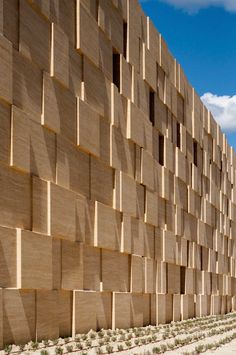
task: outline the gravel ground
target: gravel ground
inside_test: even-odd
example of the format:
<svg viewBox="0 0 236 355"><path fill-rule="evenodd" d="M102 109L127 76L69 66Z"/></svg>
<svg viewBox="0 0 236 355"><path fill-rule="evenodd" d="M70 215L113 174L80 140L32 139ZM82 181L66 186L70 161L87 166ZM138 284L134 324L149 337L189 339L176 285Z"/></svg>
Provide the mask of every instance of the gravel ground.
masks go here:
<svg viewBox="0 0 236 355"><path fill-rule="evenodd" d="M230 342L212 350L204 351L204 354L220 354L227 355L236 354L236 313L232 313L224 316L207 317L180 322L172 323L168 325L154 327L154 326L135 328L128 330L104 331L97 333L90 331L87 336L83 335L78 335L76 340L71 338L63 339L59 338L55 343L49 341L50 346L40 343L37 350L33 351L32 347L38 344L31 343L26 345L21 353L18 346L13 345L10 352L0 351L0 355L18 355L20 354L29 355L33 354L38 355L63 355L68 354L75 355L97 355L98 341L107 341L111 349L106 344L102 346L102 354L115 353L119 353L125 355L140 355L138 354L149 355L154 354L153 350L154 348L163 350L164 347L169 350L161 352L170 355L180 354L197 355L196 347L203 345L207 345L216 343L226 338ZM118 345L122 344L125 350L118 352ZM78 344L83 344L84 350L77 350ZM151 341L143 346L142 340ZM138 339L141 346L134 345ZM91 343L91 345L87 343L87 338ZM228 338L234 334L234 338ZM130 336L132 339L128 340Z"/></svg>

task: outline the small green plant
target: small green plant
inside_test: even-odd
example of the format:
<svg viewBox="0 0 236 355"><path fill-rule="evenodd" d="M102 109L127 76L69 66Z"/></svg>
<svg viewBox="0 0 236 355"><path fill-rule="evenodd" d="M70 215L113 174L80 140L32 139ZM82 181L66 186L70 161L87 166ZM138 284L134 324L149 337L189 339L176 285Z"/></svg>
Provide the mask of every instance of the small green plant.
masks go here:
<svg viewBox="0 0 236 355"><path fill-rule="evenodd" d="M49 355L49 351L48 351L44 349L40 351L40 355Z"/></svg>
<svg viewBox="0 0 236 355"><path fill-rule="evenodd" d="M199 345L195 347L195 352L198 354L202 353L205 349L204 345L202 344Z"/></svg>
<svg viewBox="0 0 236 355"><path fill-rule="evenodd" d="M107 343L111 342L110 341L110 336L105 335L107 336L104 337L104 341Z"/></svg>
<svg viewBox="0 0 236 355"><path fill-rule="evenodd" d="M91 340L87 340L86 343L86 347L90 348L92 345L92 344Z"/></svg>
<svg viewBox="0 0 236 355"><path fill-rule="evenodd" d="M124 350L124 346L121 344L120 343L117 347L118 351L123 351Z"/></svg>
<svg viewBox="0 0 236 355"><path fill-rule="evenodd" d="M107 353L110 354L113 352L113 346L109 345L107 345L106 348Z"/></svg>
<svg viewBox="0 0 236 355"><path fill-rule="evenodd" d="M92 332L89 334L90 338L91 339L95 339L96 337L96 333L94 332Z"/></svg>
<svg viewBox="0 0 236 355"><path fill-rule="evenodd" d="M96 352L98 355L103 354L103 351L101 347L98 347L96 350Z"/></svg>
<svg viewBox="0 0 236 355"><path fill-rule="evenodd" d="M50 344L49 340L43 340L42 342L45 347L48 347Z"/></svg>
<svg viewBox="0 0 236 355"><path fill-rule="evenodd" d="M10 354L12 350L12 345L8 345L6 346L5 346L4 350L5 354Z"/></svg>
<svg viewBox="0 0 236 355"><path fill-rule="evenodd" d="M73 345L67 345L66 348L67 352L69 353L73 352Z"/></svg>
<svg viewBox="0 0 236 355"><path fill-rule="evenodd" d="M166 344L161 344L160 347L162 351L163 352L167 351L167 347Z"/></svg>
<svg viewBox="0 0 236 355"><path fill-rule="evenodd" d="M111 340L114 342L116 342L117 338L116 336L112 336Z"/></svg>
<svg viewBox="0 0 236 355"><path fill-rule="evenodd" d="M140 340L139 339L135 339L134 342L135 345L138 346L140 342Z"/></svg>
<svg viewBox="0 0 236 355"><path fill-rule="evenodd" d="M21 344L20 346L19 344L19 348L20 352L23 352L25 348L25 344Z"/></svg>
<svg viewBox="0 0 236 355"><path fill-rule="evenodd" d="M39 346L38 342L31 342L31 344L30 345L32 350L37 350Z"/></svg>
<svg viewBox="0 0 236 355"><path fill-rule="evenodd" d="M99 346L103 346L105 344L104 340L100 339L98 342Z"/></svg>
<svg viewBox="0 0 236 355"><path fill-rule="evenodd" d="M132 342L129 340L128 339L125 343L126 347L129 348L132 346Z"/></svg>
<svg viewBox="0 0 236 355"><path fill-rule="evenodd" d="M125 335L123 334L119 337L118 341L125 341L126 339Z"/></svg>
<svg viewBox="0 0 236 355"><path fill-rule="evenodd" d="M88 337L87 334L83 334L82 336L82 340L85 341L86 341Z"/></svg>
<svg viewBox="0 0 236 355"><path fill-rule="evenodd" d="M153 354L160 354L161 352L161 348L159 347L154 347L152 350Z"/></svg>
<svg viewBox="0 0 236 355"><path fill-rule="evenodd" d="M63 353L63 348L60 346L59 346L55 348L55 354L58 355L64 354Z"/></svg>
<svg viewBox="0 0 236 355"><path fill-rule="evenodd" d="M77 342L76 345L76 349L81 350L83 349L83 344L79 342Z"/></svg>
<svg viewBox="0 0 236 355"><path fill-rule="evenodd" d="M101 338L103 338L105 336L105 332L102 330L101 329L98 333L98 337Z"/></svg>

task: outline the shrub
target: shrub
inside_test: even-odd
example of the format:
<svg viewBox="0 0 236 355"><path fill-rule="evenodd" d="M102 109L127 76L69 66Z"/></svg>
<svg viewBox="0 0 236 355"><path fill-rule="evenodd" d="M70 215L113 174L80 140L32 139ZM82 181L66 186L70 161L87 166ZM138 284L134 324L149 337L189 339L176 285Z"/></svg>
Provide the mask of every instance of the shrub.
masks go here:
<svg viewBox="0 0 236 355"><path fill-rule="evenodd" d="M128 349L129 348L133 345L132 344L130 340L129 341L128 339L125 343Z"/></svg>
<svg viewBox="0 0 236 355"><path fill-rule="evenodd" d="M117 347L118 351L123 351L124 350L124 346L121 344L120 343Z"/></svg>
<svg viewBox="0 0 236 355"><path fill-rule="evenodd" d="M40 353L40 355L49 355L49 351L48 351L44 349L45 350L41 350Z"/></svg>
<svg viewBox="0 0 236 355"><path fill-rule="evenodd" d="M71 345L67 345L66 348L67 352L69 353L73 352L73 346Z"/></svg>
<svg viewBox="0 0 236 355"><path fill-rule="evenodd" d="M56 355L60 355L63 354L63 348L59 346L55 348L55 353Z"/></svg>
<svg viewBox="0 0 236 355"><path fill-rule="evenodd" d="M86 347L88 347L88 348L92 346L92 342L89 340L87 340L86 343Z"/></svg>
<svg viewBox="0 0 236 355"><path fill-rule="evenodd" d="M107 350L108 354L111 354L113 351L113 346L109 345L106 346L106 352Z"/></svg>

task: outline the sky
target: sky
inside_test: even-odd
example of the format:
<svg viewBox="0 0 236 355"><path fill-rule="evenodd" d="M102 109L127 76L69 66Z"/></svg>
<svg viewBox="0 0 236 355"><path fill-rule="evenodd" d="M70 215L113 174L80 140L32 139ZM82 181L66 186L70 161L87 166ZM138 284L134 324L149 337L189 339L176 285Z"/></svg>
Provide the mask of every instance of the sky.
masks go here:
<svg viewBox="0 0 236 355"><path fill-rule="evenodd" d="M182 66L191 84L202 98L205 105L209 108L227 136L229 143L236 149L236 0L141 0L141 4L146 15L150 17L157 28L167 42L170 50L174 56Z"/></svg>

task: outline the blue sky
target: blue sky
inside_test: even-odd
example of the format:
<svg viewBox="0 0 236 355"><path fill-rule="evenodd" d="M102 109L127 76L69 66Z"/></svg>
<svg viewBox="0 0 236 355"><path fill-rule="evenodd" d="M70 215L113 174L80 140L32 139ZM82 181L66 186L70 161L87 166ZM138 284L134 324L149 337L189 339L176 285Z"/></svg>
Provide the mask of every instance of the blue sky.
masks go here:
<svg viewBox="0 0 236 355"><path fill-rule="evenodd" d="M236 0L142 0L141 4L145 12L152 20L167 42L170 50L182 66L189 80L201 97L204 94L204 103L209 107L227 135L230 144L236 149ZM206 7L210 4L219 5ZM206 8L201 8L203 3Z"/></svg>

